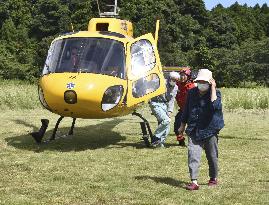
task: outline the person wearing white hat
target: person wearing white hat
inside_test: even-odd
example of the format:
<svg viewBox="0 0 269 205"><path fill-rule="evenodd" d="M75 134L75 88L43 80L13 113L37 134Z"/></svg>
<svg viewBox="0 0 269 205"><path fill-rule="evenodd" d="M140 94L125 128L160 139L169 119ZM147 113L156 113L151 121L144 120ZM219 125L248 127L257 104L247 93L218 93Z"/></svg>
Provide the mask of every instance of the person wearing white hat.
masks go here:
<svg viewBox="0 0 269 205"><path fill-rule="evenodd" d="M160 147L164 148L164 144L167 137L170 131L170 129L171 115L174 109L174 105L175 97L177 93L178 89L178 85L177 87L176 82L177 81L181 78L180 77L179 73L175 72L170 72L169 75L168 79L166 79L166 93L153 98L150 100L149 104L152 111L152 114L156 117L158 122L158 126L154 133L152 144L153 147Z"/></svg>
<svg viewBox="0 0 269 205"><path fill-rule="evenodd" d="M197 87L189 90L184 110L182 116L182 122L178 132L183 134L184 130L188 136L189 141L188 144L188 163L191 183L186 186L186 189L191 190L198 190L199 186L197 181L202 150L204 148L209 167L209 180L208 185L213 186L217 185L218 167L218 132L224 127L224 123L222 110L221 95L220 91L216 89L216 84L211 71L207 69L200 69L198 73L197 77L194 81L197 83ZM187 123L187 128L185 129Z"/></svg>

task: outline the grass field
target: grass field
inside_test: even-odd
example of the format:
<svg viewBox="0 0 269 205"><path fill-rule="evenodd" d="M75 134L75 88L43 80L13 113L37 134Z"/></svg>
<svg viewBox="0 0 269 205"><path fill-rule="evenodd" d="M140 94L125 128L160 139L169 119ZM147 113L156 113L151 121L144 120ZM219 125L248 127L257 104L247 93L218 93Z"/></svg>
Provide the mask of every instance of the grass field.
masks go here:
<svg viewBox="0 0 269 205"><path fill-rule="evenodd" d="M121 118L98 120L86 120L78 119L74 132L74 136L37 146L31 137L30 132L39 130L41 118L47 118L51 121L45 137L49 139L58 117L41 108L37 95L37 86L18 81L0 81L0 105L2 122L0 128L0 204L6 205L11 204L75 204L185 204L269 204L269 156L268 152L269 142L269 88L245 89L234 89L222 88L225 122L225 127L220 134L219 146L220 152L219 186L213 189L206 186L208 169L204 154L202 159L199 182L201 186L200 191L192 192L184 190L185 184L189 182L187 163L187 149L178 147L171 130L167 143L167 149L154 149L146 148L141 140L141 133L139 123L139 119L130 115ZM67 133L71 123L71 119L64 119L59 130L59 136ZM156 121L145 106L141 112L148 118L154 130L156 126Z"/></svg>
<svg viewBox="0 0 269 205"><path fill-rule="evenodd" d="M41 108L38 98L37 93L37 85L26 83L22 81L16 81L0 80L0 88L2 92L0 92L0 110L7 110L30 109ZM260 88L252 88L254 89L246 88L221 88L222 96L223 107L229 110L240 109L269 109L269 88L258 87Z"/></svg>
<svg viewBox="0 0 269 205"><path fill-rule="evenodd" d="M269 163L268 159L269 135L269 110L243 110L225 111L225 127L220 134L219 147L220 151L219 160L219 186L210 189L206 184L208 179L205 155L203 155L199 179L200 191L190 192L184 189L185 184L189 182L187 163L187 149L178 147L172 132L167 140L167 149L154 149L146 148L140 139L141 133L139 125L139 119L131 116L127 116L120 118L100 120L78 120L73 137L64 139L60 139L48 144L37 146L29 134L30 132L38 130L41 118L50 118L50 124L45 137L47 138L51 135L57 116L37 107L36 109L3 109L0 115L2 121L0 129L0 204L6 205L39 204L72 204L76 205L93 204L216 204L269 204ZM65 118L59 130L61 134L67 133L71 120ZM148 108L144 108L143 112L155 128L156 124L154 117L150 115Z"/></svg>

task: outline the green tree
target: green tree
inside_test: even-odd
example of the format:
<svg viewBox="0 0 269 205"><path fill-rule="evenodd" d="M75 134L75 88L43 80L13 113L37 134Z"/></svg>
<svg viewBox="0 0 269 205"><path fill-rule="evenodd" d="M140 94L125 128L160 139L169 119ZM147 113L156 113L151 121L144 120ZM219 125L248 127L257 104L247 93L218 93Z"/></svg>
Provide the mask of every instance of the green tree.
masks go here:
<svg viewBox="0 0 269 205"><path fill-rule="evenodd" d="M91 18L100 16L98 14L98 12L97 5L95 1L83 0L62 0L62 3L68 6L68 8L71 14L71 21L73 25L73 27L75 31L82 30L87 30L88 28L88 23ZM71 31L71 26L70 29Z"/></svg>
<svg viewBox="0 0 269 205"><path fill-rule="evenodd" d="M242 65L252 71L247 75L253 77L250 79L248 79L256 82L256 83L261 84L268 86L269 84L269 80L268 82L269 76L269 40L268 38L264 40L257 42L246 42L242 47Z"/></svg>
<svg viewBox="0 0 269 205"><path fill-rule="evenodd" d="M36 38L40 41L42 38L55 35L60 33L64 33L70 31L71 23L70 12L67 5L62 5L60 1L61 0L37 0L35 4L34 3L33 18L33 25L31 31L31 35Z"/></svg>
<svg viewBox="0 0 269 205"><path fill-rule="evenodd" d="M179 12L183 15L191 15L193 19L197 20L200 24L204 26L207 24L208 18L208 12L206 11L205 4L203 0L174 0L174 1L178 6Z"/></svg>
<svg viewBox="0 0 269 205"><path fill-rule="evenodd" d="M214 72L215 64L213 57L212 58L211 53L207 47L203 46L202 46L195 52L194 57L192 62L192 66L196 69L202 69L200 68L208 69Z"/></svg>
<svg viewBox="0 0 269 205"><path fill-rule="evenodd" d="M252 8L248 8L245 4L244 6L239 5L237 2L230 6L227 11L229 14L233 19L237 26L237 38L239 45L243 42L248 39L262 39L265 34L264 29L263 31L262 27L258 21L258 19L256 19Z"/></svg>
<svg viewBox="0 0 269 205"><path fill-rule="evenodd" d="M222 47L227 48L231 48L237 45L237 26L233 19L228 15L226 11L222 6L223 5L217 5L210 13L210 18L207 29L205 29L205 34L206 32L208 46L211 48L220 48Z"/></svg>

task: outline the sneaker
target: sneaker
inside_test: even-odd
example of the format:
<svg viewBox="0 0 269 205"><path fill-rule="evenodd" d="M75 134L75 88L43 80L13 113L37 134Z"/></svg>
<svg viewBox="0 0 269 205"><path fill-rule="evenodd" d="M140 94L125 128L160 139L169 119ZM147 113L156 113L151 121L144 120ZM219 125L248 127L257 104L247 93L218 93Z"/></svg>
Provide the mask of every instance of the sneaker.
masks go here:
<svg viewBox="0 0 269 205"><path fill-rule="evenodd" d="M185 147L186 145L185 146L185 141L183 139L182 141L178 141L179 146Z"/></svg>
<svg viewBox="0 0 269 205"><path fill-rule="evenodd" d="M182 135L177 135L176 138L179 144L179 146L186 146L185 143L185 137Z"/></svg>
<svg viewBox="0 0 269 205"><path fill-rule="evenodd" d="M216 186L218 184L217 179L210 179L208 183L208 186Z"/></svg>
<svg viewBox="0 0 269 205"><path fill-rule="evenodd" d="M161 139L157 138L154 134L151 139L151 143L155 143L153 142L157 141Z"/></svg>
<svg viewBox="0 0 269 205"><path fill-rule="evenodd" d="M152 144L153 147L157 147L161 146L161 141L159 140L155 140L157 141L153 141Z"/></svg>
<svg viewBox="0 0 269 205"><path fill-rule="evenodd" d="M199 188L199 185L196 184L192 182L193 183L188 184L186 187L186 189L191 191L196 190L200 189Z"/></svg>
<svg viewBox="0 0 269 205"><path fill-rule="evenodd" d="M158 138L154 135L152 138L151 144L153 145L157 144L155 145L160 144L160 139Z"/></svg>

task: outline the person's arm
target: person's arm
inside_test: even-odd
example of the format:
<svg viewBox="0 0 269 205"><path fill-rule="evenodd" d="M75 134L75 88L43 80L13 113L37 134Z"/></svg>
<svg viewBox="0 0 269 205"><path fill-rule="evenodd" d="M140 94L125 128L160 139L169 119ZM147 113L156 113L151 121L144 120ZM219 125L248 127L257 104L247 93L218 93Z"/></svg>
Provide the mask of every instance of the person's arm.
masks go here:
<svg viewBox="0 0 269 205"><path fill-rule="evenodd" d="M173 113L174 107L175 98L178 90L178 86L176 84L171 94L171 98L167 104L168 106L168 112L170 118L172 113Z"/></svg>
<svg viewBox="0 0 269 205"><path fill-rule="evenodd" d="M220 91L216 89L216 83L214 79L213 78L210 80L211 88L211 100L213 108L213 109L217 110L218 109L222 109L221 96L221 95Z"/></svg>
<svg viewBox="0 0 269 205"><path fill-rule="evenodd" d="M211 88L211 102L215 102L213 101L217 100L216 87L216 83L214 79L213 78L210 80Z"/></svg>

